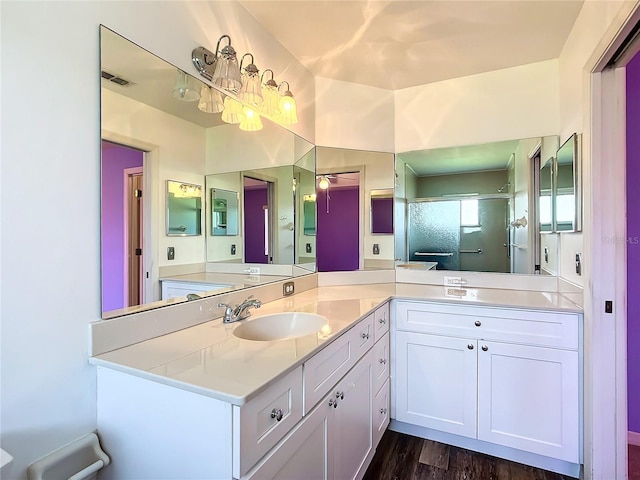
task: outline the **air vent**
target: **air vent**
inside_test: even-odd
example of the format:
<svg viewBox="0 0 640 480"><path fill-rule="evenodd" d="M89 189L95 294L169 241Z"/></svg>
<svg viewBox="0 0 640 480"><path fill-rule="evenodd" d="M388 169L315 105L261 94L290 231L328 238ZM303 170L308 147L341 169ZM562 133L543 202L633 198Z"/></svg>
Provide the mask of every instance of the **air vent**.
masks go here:
<svg viewBox="0 0 640 480"><path fill-rule="evenodd" d="M121 86L127 86L131 84L129 81L121 77L108 72L102 69L101 73L101 77L107 80L117 84Z"/></svg>

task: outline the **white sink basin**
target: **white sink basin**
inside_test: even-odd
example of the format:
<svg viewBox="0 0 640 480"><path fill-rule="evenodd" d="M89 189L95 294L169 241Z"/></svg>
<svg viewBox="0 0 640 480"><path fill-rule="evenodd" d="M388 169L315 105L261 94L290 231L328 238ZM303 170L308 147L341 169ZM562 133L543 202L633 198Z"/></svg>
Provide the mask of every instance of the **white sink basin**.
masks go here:
<svg viewBox="0 0 640 480"><path fill-rule="evenodd" d="M328 322L326 318L317 314L300 312L285 312L283 313L269 314L245 321L233 330L233 334L237 337L248 340L265 341L271 341L296 338L308 335L316 332L322 329Z"/></svg>

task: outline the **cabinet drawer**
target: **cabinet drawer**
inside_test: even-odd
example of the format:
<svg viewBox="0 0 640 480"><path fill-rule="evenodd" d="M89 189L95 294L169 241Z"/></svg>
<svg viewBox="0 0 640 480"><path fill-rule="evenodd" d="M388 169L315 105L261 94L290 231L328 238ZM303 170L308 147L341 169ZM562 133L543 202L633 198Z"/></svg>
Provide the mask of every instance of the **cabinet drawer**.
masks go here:
<svg viewBox="0 0 640 480"><path fill-rule="evenodd" d="M306 415L357 362L373 345L373 314L371 314L310 359L304 363L304 412Z"/></svg>
<svg viewBox="0 0 640 480"><path fill-rule="evenodd" d="M374 400L374 405L372 413L373 415L373 446L376 447L389 424L390 418L390 390L389 379L387 378L382 388L378 391Z"/></svg>
<svg viewBox="0 0 640 480"><path fill-rule="evenodd" d="M411 302L403 302L396 303L397 327L400 330L477 339L493 340L541 346L577 349L579 336L579 314L499 308L479 306L468 306Z"/></svg>
<svg viewBox="0 0 640 480"><path fill-rule="evenodd" d="M382 338L385 333L389 331L389 304L388 302L374 311L374 341L377 342Z"/></svg>
<svg viewBox="0 0 640 480"><path fill-rule="evenodd" d="M390 367L389 358L389 334L385 334L374 346L373 364L374 380L374 392L378 392L389 377L389 365Z"/></svg>
<svg viewBox="0 0 640 480"><path fill-rule="evenodd" d="M235 478L240 478L281 439L302 417L302 367L298 367L241 407L233 406L233 473Z"/></svg>

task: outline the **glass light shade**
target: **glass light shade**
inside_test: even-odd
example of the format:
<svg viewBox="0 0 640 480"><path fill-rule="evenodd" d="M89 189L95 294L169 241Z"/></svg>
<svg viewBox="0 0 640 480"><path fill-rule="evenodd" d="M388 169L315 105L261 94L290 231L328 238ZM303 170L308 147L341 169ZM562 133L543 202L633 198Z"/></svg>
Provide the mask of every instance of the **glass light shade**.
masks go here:
<svg viewBox="0 0 640 480"><path fill-rule="evenodd" d="M277 87L273 87L268 85L263 85L262 90L263 101L258 107L260 113L273 117L277 117L280 113L280 96L277 91Z"/></svg>
<svg viewBox="0 0 640 480"><path fill-rule="evenodd" d="M244 120L240 123L239 128L245 131L254 131L261 130L263 127L259 114L254 110L248 107L244 107Z"/></svg>
<svg viewBox="0 0 640 480"><path fill-rule="evenodd" d="M280 114L277 118L278 122L284 125L294 124L298 123L296 102L290 92L286 92L280 99Z"/></svg>
<svg viewBox="0 0 640 480"><path fill-rule="evenodd" d="M203 84L201 88L200 95L200 100L198 104L198 108L202 111L206 113L218 113L223 111L224 105L221 93L215 89Z"/></svg>
<svg viewBox="0 0 640 480"><path fill-rule="evenodd" d="M258 75L245 74L243 77L243 82L238 94L239 99L243 102L252 105L257 105L262 103L263 99L260 82Z"/></svg>
<svg viewBox="0 0 640 480"><path fill-rule="evenodd" d="M238 91L242 85L241 75L235 50L229 45L222 49L219 56L216 61L212 82L215 85L230 91Z"/></svg>
<svg viewBox="0 0 640 480"><path fill-rule="evenodd" d="M221 116L222 121L232 124L237 124L242 122L245 118L245 114L243 111L243 107L241 103L231 97L227 96L224 100L224 109Z"/></svg>
<svg viewBox="0 0 640 480"><path fill-rule="evenodd" d="M322 177L321 177L318 183L318 187L323 190L325 190L329 188L330 182L328 178L324 176Z"/></svg>
<svg viewBox="0 0 640 480"><path fill-rule="evenodd" d="M201 95L194 89L193 82L190 76L184 72L178 69L177 74L176 82L172 92L173 97L179 100L184 101L195 101L199 99Z"/></svg>

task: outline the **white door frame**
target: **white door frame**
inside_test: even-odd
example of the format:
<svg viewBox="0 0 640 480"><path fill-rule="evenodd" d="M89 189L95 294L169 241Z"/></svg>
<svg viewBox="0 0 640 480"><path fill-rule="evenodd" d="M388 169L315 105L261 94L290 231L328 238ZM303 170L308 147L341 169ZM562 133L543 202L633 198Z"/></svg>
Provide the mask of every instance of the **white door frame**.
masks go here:
<svg viewBox="0 0 640 480"><path fill-rule="evenodd" d="M626 341L626 192L624 187L626 180L626 147L625 68L605 68L640 17L638 2L624 5L585 67L586 78L585 121L583 138L584 232L584 247L588 261L585 265L586 280L584 314L584 384L585 404L584 427L585 479L627 479L627 410ZM605 313L606 300L613 300L613 313Z"/></svg>

